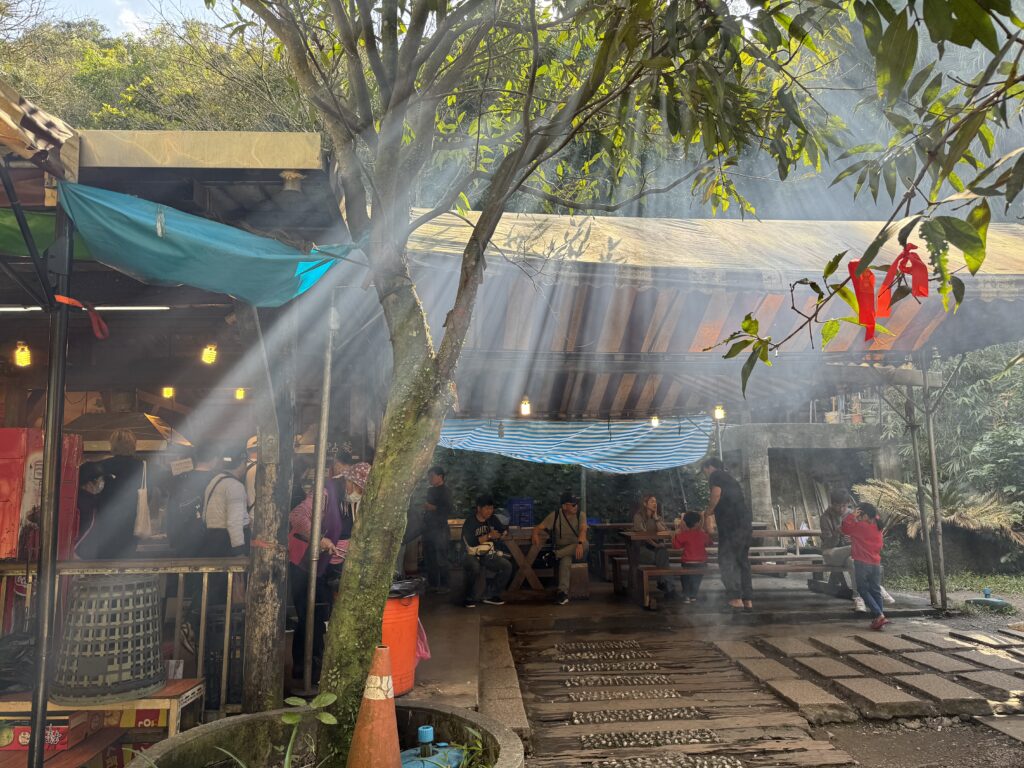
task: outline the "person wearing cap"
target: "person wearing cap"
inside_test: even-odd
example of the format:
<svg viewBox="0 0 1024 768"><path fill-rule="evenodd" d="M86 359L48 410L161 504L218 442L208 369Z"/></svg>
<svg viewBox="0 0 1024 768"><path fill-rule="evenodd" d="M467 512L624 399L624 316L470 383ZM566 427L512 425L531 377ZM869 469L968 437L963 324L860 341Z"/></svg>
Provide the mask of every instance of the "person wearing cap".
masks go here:
<svg viewBox="0 0 1024 768"><path fill-rule="evenodd" d="M462 541L466 549L466 555L463 562L464 590L464 607L474 609L482 597L484 603L490 605L503 605L502 593L512 579L513 565L504 553L497 550L494 544L507 536L508 527L494 515L495 504L492 495L482 494L476 498L475 512L467 518L462 530ZM485 596L484 587L488 590Z"/></svg>
<svg viewBox="0 0 1024 768"><path fill-rule="evenodd" d="M106 475L100 462L86 462L79 469L79 492L77 498L79 521L78 529L79 535L75 545L75 555L82 560L98 559L98 537L94 535L96 518L99 512L98 498L105 486Z"/></svg>
<svg viewBox="0 0 1024 768"><path fill-rule="evenodd" d="M540 545L542 534L549 532L558 564L558 587L556 601L560 606L568 603L572 563L586 560L588 548L586 518L579 506L579 499L569 491L561 495L559 510L546 516L532 531L532 541L535 546Z"/></svg>

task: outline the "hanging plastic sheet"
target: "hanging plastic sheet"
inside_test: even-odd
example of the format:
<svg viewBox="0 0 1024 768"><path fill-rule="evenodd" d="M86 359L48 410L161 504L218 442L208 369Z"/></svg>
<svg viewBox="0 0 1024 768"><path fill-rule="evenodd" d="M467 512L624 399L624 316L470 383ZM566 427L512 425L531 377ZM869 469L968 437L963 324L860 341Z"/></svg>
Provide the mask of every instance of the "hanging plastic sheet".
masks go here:
<svg viewBox="0 0 1024 768"><path fill-rule="evenodd" d="M531 420L511 420L447 419L443 425L439 445L443 447L500 454L512 458L541 463L578 465L598 471L623 474L653 471L691 464L707 455L712 427L709 417L699 417L665 418L657 428L648 421L594 421L566 422Z"/></svg>
<svg viewBox="0 0 1024 768"><path fill-rule="evenodd" d="M304 253L280 242L139 198L102 189L63 182L59 184L60 200L95 260L146 283L173 285L184 284L214 292L227 294L256 306L267 307L279 306L300 295L317 283L336 262L358 247L354 244L328 246Z"/></svg>

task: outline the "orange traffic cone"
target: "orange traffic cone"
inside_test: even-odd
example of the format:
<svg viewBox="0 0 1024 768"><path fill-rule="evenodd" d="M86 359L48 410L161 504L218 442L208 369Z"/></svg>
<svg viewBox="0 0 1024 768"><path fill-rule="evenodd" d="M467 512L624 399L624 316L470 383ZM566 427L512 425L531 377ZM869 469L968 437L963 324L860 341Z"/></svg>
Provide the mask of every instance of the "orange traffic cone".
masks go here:
<svg viewBox="0 0 1024 768"><path fill-rule="evenodd" d="M347 759L347 768L401 768L401 763L389 646L379 645L375 650L371 664Z"/></svg>

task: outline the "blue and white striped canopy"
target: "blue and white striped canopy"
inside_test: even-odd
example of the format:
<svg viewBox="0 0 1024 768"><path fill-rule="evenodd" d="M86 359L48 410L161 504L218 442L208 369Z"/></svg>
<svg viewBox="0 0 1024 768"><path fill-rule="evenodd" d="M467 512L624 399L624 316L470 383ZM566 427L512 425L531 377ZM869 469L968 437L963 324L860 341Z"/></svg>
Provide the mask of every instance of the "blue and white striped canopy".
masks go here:
<svg viewBox="0 0 1024 768"><path fill-rule="evenodd" d="M511 458L540 463L578 465L601 472L627 474L660 470L691 464L703 458L708 452L712 427L711 419L705 416L664 419L657 428L648 421L550 421L519 419L506 421L477 419L446 419L438 445L448 448L500 454Z"/></svg>

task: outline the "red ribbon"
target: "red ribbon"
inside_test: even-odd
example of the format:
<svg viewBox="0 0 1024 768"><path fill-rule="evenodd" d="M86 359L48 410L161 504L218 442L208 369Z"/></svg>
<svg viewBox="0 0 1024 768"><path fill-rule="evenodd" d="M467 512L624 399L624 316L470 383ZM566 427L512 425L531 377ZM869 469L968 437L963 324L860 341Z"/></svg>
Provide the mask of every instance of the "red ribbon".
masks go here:
<svg viewBox="0 0 1024 768"><path fill-rule="evenodd" d="M873 339L875 334L875 320L876 316L874 291L875 285L875 275L867 268L859 277L856 273L860 260L849 261L849 272L859 308L859 323L865 327L865 341Z"/></svg>
<svg viewBox="0 0 1024 768"><path fill-rule="evenodd" d="M916 252L917 246L908 242L890 267L883 282L878 295L877 310L877 317L882 318L889 317L891 312L891 301L892 285L898 273L911 275L911 292L913 297L927 297L929 292L928 285L928 269Z"/></svg>
<svg viewBox="0 0 1024 768"><path fill-rule="evenodd" d="M107 325L99 314L91 304L81 302L73 298L57 294L53 297L56 302L85 310L89 316L94 337L100 340L106 340L109 336L109 330Z"/></svg>

